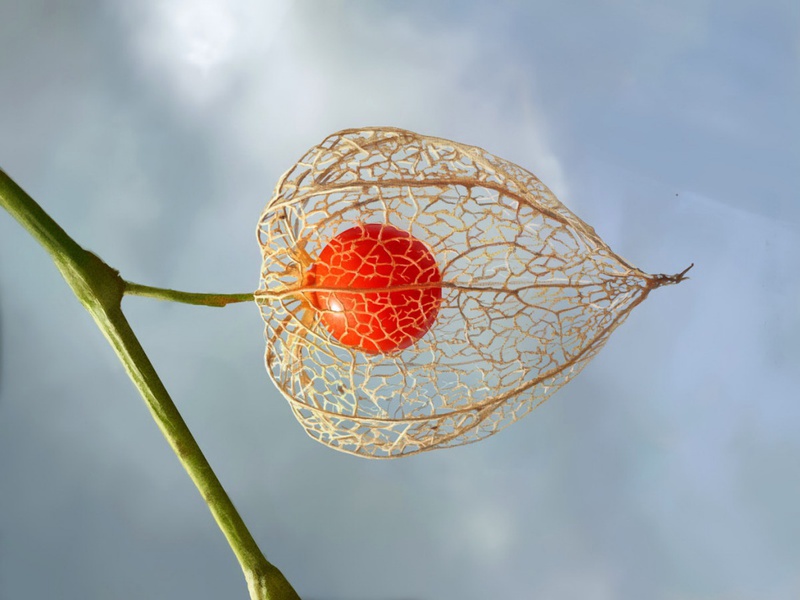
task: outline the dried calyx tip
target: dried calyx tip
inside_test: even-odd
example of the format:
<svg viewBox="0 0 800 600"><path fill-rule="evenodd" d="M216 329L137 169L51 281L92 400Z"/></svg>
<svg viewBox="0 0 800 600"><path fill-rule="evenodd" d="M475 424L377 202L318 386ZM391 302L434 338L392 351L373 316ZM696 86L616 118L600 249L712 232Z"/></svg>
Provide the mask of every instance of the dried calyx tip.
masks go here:
<svg viewBox="0 0 800 600"><path fill-rule="evenodd" d="M678 284L686 279L690 279L686 275L693 267L695 263L692 263L680 273L672 275L661 274L651 275L650 278L650 289L654 289L666 285Z"/></svg>

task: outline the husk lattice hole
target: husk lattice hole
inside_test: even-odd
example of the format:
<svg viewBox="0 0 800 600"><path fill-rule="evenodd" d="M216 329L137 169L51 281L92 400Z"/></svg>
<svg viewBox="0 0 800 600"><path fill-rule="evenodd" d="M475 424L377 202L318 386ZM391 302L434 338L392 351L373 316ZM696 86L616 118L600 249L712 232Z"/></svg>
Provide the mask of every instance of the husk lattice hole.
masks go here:
<svg viewBox="0 0 800 600"><path fill-rule="evenodd" d="M589 226L563 206L541 181L528 171L478 148L393 128L348 129L331 135L302 158L281 179L257 226L263 260L258 300L266 328L268 372L311 437L338 450L374 458L389 458L473 442L493 434L531 411L572 378L595 356L613 331L653 288L681 281L685 275L648 275L616 256ZM385 223L409 233L429 246L441 272L441 304L433 326L415 344L395 352L370 354L340 344L323 325L307 294L313 291L309 270L330 239L359 223Z"/></svg>

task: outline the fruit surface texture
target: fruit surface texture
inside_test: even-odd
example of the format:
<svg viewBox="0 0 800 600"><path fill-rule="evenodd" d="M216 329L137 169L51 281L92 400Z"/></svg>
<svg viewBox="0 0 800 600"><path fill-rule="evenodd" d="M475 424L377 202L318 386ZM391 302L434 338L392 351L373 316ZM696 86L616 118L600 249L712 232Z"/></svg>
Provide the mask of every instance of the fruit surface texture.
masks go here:
<svg viewBox="0 0 800 600"><path fill-rule="evenodd" d="M369 353L387 353L409 347L425 335L435 321L442 298L441 275L434 256L425 243L405 231L387 224L372 223L368 224L359 223L333 237L322 251L311 271L310 281L315 290L311 295L311 302L318 311L323 325L341 344Z"/></svg>

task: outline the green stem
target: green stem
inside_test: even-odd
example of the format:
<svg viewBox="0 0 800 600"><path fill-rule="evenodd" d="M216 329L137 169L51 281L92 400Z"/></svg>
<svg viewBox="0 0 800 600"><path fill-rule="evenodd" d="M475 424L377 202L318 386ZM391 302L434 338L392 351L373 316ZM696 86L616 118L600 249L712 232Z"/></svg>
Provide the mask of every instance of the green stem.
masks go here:
<svg viewBox="0 0 800 600"><path fill-rule="evenodd" d="M175 302L216 307L223 307L227 304L254 301L254 293L228 294L194 293L155 287L125 281L124 294L141 296Z"/></svg>
<svg viewBox="0 0 800 600"><path fill-rule="evenodd" d="M113 348L147 405L154 419L209 507L214 518L227 539L244 572L251 600L300 600L298 595L280 571L265 558L206 459L121 310L121 300L125 293L138 293L130 289L153 292L145 294L168 299L209 296L218 299L227 299L227 295L190 294L127 283L110 267L98 257L80 246L25 192L0 168L0 203L48 252L75 294L89 312Z"/></svg>

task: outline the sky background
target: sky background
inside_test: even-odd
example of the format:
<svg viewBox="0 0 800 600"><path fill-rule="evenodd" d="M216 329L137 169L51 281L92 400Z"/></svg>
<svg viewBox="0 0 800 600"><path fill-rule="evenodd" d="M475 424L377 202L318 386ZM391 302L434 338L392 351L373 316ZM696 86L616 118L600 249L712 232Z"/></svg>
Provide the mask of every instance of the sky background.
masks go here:
<svg viewBox="0 0 800 600"><path fill-rule="evenodd" d="M516 2L325 2L269 0L0 1L0 165L76 239L132 281L193 291L242 292L257 289L260 263L254 228L278 178L310 147L341 128L388 124L479 146L534 172L620 255L650 273L675 273L695 262L690 281L654 292L614 334L605 349L579 376L528 417L481 443L393 461L370 461L335 452L307 438L263 367L263 327L255 304L212 309L127 297L123 308L186 420L262 548L306 600L643 600L788 600L800 597L800 7L795 0ZM222 535L106 342L41 248L4 212L0 231L0 599L245 599L244 579Z"/></svg>

